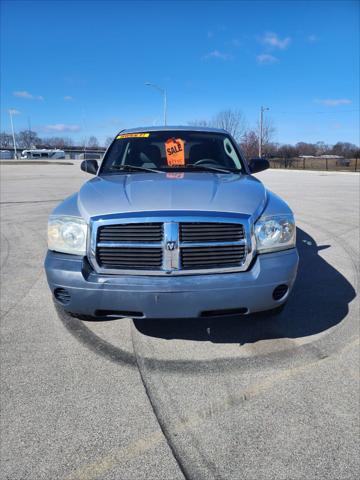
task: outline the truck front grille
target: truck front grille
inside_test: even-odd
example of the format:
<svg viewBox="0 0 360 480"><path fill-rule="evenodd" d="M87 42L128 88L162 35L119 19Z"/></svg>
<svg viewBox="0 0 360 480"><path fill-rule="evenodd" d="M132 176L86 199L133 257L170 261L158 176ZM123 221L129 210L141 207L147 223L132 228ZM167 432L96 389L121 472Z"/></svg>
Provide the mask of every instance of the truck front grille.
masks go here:
<svg viewBox="0 0 360 480"><path fill-rule="evenodd" d="M134 219L107 218L91 221L89 259L100 273L121 274L122 272L128 274L179 274L213 273L217 271L238 271L245 270L254 254L247 239L245 222L231 221L225 218L221 221L213 222L209 216L202 221L191 216L191 221L183 221L183 218L169 217L160 222L155 218L149 215L146 222L138 222Z"/></svg>

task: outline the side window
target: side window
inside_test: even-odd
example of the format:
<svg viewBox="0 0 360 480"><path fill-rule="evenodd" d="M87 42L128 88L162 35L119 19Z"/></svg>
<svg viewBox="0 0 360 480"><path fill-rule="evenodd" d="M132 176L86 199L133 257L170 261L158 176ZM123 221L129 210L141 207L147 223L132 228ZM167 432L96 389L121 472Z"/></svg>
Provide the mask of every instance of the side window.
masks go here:
<svg viewBox="0 0 360 480"><path fill-rule="evenodd" d="M224 149L227 156L232 159L234 165L236 169L241 169L241 164L240 162L237 154L233 147L233 146L228 138L225 138L224 141Z"/></svg>

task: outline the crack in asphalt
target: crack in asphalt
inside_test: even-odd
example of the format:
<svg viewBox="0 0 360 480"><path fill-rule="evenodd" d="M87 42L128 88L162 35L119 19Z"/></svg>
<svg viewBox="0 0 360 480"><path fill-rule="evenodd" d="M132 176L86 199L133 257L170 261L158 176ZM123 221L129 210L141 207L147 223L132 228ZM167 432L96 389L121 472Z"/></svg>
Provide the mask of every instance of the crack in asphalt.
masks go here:
<svg viewBox="0 0 360 480"><path fill-rule="evenodd" d="M168 428L166 424L163 420L162 416L159 410L158 406L150 392L148 386L145 376L145 371L141 362L142 358L138 355L136 346L136 342L134 341L133 324L131 330L131 337L136 363L141 381L146 395L150 404L155 417L160 429L161 430L166 441L178 466L183 475L185 480L190 480L194 478L190 473L188 468L179 454L173 442Z"/></svg>

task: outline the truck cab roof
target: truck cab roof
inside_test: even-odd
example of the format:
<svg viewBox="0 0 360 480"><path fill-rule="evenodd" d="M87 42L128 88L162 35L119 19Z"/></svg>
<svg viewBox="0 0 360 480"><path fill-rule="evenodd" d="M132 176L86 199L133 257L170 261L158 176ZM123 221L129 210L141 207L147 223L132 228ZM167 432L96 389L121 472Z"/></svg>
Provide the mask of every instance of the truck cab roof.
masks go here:
<svg viewBox="0 0 360 480"><path fill-rule="evenodd" d="M217 128L197 126L153 126L149 127L141 127L121 130L119 133L123 134L130 133L154 132L169 131L186 131L215 133L228 134L227 130Z"/></svg>

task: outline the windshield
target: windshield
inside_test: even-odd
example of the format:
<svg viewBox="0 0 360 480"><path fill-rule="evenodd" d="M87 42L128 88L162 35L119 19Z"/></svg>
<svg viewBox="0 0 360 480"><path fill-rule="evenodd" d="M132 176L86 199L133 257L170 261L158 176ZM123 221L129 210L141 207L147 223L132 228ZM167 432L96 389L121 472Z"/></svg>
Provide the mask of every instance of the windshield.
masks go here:
<svg viewBox="0 0 360 480"><path fill-rule="evenodd" d="M225 134L219 133L169 130L163 131L119 134L109 149L103 162L100 173L127 173L131 171L139 173L149 171L182 171L186 170L209 171L223 173L242 171L242 165L241 160L230 138Z"/></svg>

